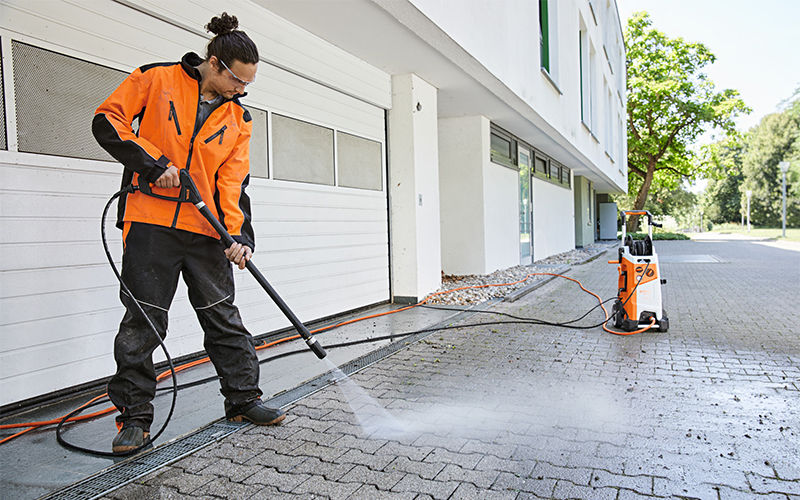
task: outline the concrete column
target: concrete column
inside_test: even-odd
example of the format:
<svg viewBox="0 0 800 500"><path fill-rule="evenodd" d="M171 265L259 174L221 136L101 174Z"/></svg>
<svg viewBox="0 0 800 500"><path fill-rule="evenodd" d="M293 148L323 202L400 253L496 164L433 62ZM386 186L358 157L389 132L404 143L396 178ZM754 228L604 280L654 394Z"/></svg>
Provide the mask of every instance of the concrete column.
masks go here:
<svg viewBox="0 0 800 500"><path fill-rule="evenodd" d="M490 121L482 116L439 119L439 160L441 209L442 265L444 273L457 275L486 273L486 240L484 200L484 163L488 161L489 155Z"/></svg>
<svg viewBox="0 0 800 500"><path fill-rule="evenodd" d="M388 114L389 179L392 279L393 301L398 302L415 302L441 286L441 264L437 113L437 89L414 74L392 76L392 108Z"/></svg>

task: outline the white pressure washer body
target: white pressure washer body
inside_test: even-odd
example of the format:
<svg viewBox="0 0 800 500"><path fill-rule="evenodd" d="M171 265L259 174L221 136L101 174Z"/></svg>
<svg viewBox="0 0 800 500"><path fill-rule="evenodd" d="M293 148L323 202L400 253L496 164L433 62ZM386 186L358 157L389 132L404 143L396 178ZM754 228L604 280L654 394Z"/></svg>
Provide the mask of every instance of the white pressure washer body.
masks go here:
<svg viewBox="0 0 800 500"><path fill-rule="evenodd" d="M654 318L656 323L652 328L666 333L669 327L669 321L663 308L662 299L662 285L666 284L666 280L662 279L657 255L652 242L652 226L661 227L661 224L654 222L649 211L621 211L622 227L621 245L618 251L618 261L609 261L609 263L618 264L619 277L618 282L618 295L612 310L612 316L615 327L627 331L632 331L647 327ZM634 240L631 236L626 234L626 216L647 216L648 233L643 240Z"/></svg>

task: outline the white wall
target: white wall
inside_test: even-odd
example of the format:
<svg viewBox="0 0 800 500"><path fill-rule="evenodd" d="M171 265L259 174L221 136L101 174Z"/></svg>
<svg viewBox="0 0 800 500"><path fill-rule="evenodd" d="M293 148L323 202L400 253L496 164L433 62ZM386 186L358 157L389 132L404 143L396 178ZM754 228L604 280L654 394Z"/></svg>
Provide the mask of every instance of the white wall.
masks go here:
<svg viewBox="0 0 800 500"><path fill-rule="evenodd" d="M442 269L447 274L457 275L490 273L498 269L519 265L519 240L518 171L490 162L489 120L482 116L439 119L439 160L441 201Z"/></svg>
<svg viewBox="0 0 800 500"><path fill-rule="evenodd" d="M574 223L574 199L572 190L551 183L534 177L532 182L533 202L533 224L534 234L533 257L535 261L559 253L574 249L575 244Z"/></svg>
<svg viewBox="0 0 800 500"><path fill-rule="evenodd" d="M412 73L392 76L392 108L389 113L389 170L392 262L392 292L395 297L419 299L441 286L440 231L437 112L436 88Z"/></svg>
<svg viewBox="0 0 800 500"><path fill-rule="evenodd" d="M486 262L485 267L487 272L519 265L520 261L519 248L519 171L488 161L488 153L484 156L487 160L484 169L485 202L484 206L486 226L485 233Z"/></svg>
<svg viewBox="0 0 800 500"><path fill-rule="evenodd" d="M617 185L625 187L627 182L617 163L612 162L606 155L603 140L606 120L604 116L597 121L597 127L591 132L580 124L580 84L578 36L581 17L587 29L588 36L597 51L593 70L597 75L594 89L600 113L607 113L606 97L602 92L603 76L610 84L614 99L612 112L615 117L618 110L624 117L624 78L619 74L625 71L624 62L619 56L619 45L613 40L621 40L620 28L616 16L609 12L595 24L587 0L550 0L551 12L555 10L555 24L550 25L552 41L551 56L557 59L551 65L553 85L543 73L538 63L540 56L538 24L538 2L526 0L506 0L499 2L480 0L462 0L456 9L450 0L409 0L414 5L552 125L598 168L615 181ZM606 40L608 53L612 55L610 67L603 50ZM606 9L606 1L596 1L596 8ZM566 159L556 157L570 168L577 168ZM529 141L520 131L509 130ZM621 127L615 119L612 125ZM617 6L612 1L611 10Z"/></svg>
<svg viewBox="0 0 800 500"><path fill-rule="evenodd" d="M442 270L449 275L460 275L486 272L485 224L483 179L484 163L488 161L489 147L489 120L482 116L439 119L439 163L441 214L441 248Z"/></svg>

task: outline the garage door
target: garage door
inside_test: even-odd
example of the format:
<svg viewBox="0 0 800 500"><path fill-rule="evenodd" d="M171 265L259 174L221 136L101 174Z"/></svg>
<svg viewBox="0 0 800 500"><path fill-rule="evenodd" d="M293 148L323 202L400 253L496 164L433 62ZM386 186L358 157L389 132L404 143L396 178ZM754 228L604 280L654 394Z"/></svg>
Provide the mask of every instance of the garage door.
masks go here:
<svg viewBox="0 0 800 500"><path fill-rule="evenodd" d="M0 40L2 44L3 124L0 163L0 406L109 376L114 370L112 343L123 312L117 297L118 286L105 260L100 240L100 215L107 198L119 188L121 167L95 144L89 127L94 109L133 68L153 61L176 61L189 49L202 54L207 40L197 31L165 21L165 16L109 1L83 2L4 2ZM304 322L389 299L389 272L384 103L390 102L389 77L247 2L235 2L226 9L271 32L271 37L295 40L291 48L303 54L294 70L279 64L260 63L257 81L243 101L253 115L250 194L258 248L253 260ZM236 271L237 301L246 324L254 335L269 332L289 325L247 272ZM171 312L167 346L174 357L202 350L202 335L181 282ZM183 9L180 2L168 2L168 6L208 21L214 13L196 5ZM110 222L107 226L117 262L120 257L120 235ZM325 50L330 72L308 61ZM272 45L251 34L268 61ZM313 77L303 77L303 67L315 67Z"/></svg>

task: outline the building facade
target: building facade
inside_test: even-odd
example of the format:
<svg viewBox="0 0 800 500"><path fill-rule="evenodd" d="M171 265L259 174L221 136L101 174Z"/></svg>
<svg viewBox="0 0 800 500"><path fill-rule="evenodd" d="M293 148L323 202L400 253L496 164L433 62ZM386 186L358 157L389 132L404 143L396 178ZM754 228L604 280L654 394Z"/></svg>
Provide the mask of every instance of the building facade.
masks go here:
<svg viewBox="0 0 800 500"><path fill-rule="evenodd" d="M256 43L261 54L258 77L243 100L253 116L250 193L258 245L255 262L304 322L387 301L414 302L440 287L442 274L485 273L547 257L595 241L597 196L626 190L624 45L615 1L603 0L391 0L232 0L224 5ZM0 226L2 257L0 307L0 406L101 379L113 373L112 343L123 310L100 242L99 219L107 199L119 188L121 169L95 142L89 129L94 109L136 66L158 61L176 61L189 49L202 54L209 37L201 28L223 7L211 2L136 0L42 1L2 0L0 4L0 109ZM237 301L246 325L256 335L289 326L246 273L236 271ZM182 284L170 313L168 347L175 358L203 350L194 315ZM120 234L107 223L115 259L120 260Z"/></svg>

